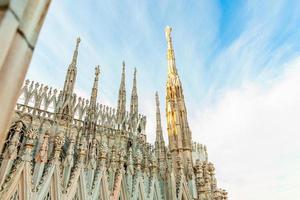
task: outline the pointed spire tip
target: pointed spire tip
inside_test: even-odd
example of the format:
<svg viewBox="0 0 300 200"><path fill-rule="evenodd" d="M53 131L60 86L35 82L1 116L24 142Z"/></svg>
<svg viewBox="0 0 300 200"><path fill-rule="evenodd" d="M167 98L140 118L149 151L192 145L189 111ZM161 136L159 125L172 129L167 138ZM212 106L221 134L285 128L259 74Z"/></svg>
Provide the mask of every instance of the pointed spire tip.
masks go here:
<svg viewBox="0 0 300 200"><path fill-rule="evenodd" d="M172 28L170 26L166 26L165 30L166 38L169 40L171 37Z"/></svg>
<svg viewBox="0 0 300 200"><path fill-rule="evenodd" d="M81 42L81 38L79 37L77 37L76 44L76 50L78 50L79 43Z"/></svg>
<svg viewBox="0 0 300 200"><path fill-rule="evenodd" d="M156 91L155 94L156 101L156 105L159 106L159 98L158 91Z"/></svg>
<svg viewBox="0 0 300 200"><path fill-rule="evenodd" d="M97 75L97 77L100 72L100 65L96 65L95 70L95 75Z"/></svg>
<svg viewBox="0 0 300 200"><path fill-rule="evenodd" d="M80 43L81 42L81 38L79 37L77 37L77 43Z"/></svg>

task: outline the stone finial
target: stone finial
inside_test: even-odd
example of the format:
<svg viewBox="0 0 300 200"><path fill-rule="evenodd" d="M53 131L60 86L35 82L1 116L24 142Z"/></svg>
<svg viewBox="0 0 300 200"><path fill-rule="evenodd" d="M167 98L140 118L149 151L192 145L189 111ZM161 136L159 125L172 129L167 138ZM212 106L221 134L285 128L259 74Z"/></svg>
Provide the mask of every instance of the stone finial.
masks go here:
<svg viewBox="0 0 300 200"><path fill-rule="evenodd" d="M95 68L95 76L98 77L100 73L100 66L98 64Z"/></svg>
<svg viewBox="0 0 300 200"><path fill-rule="evenodd" d="M80 42L81 42L81 38L79 37L77 37L76 44L76 46L77 50Z"/></svg>
<svg viewBox="0 0 300 200"><path fill-rule="evenodd" d="M72 63L71 62L72 67L76 67L78 52L79 44L81 41L80 37L79 36L76 40L76 46L73 54Z"/></svg>
<svg viewBox="0 0 300 200"><path fill-rule="evenodd" d="M98 85L98 83L100 71L99 65L98 64L95 68L95 76L93 85L92 90L90 97L90 103L87 111L86 120L88 120L95 123L96 119L97 105ZM92 133L95 131L93 130L86 130ZM94 128L88 127L89 129L93 129Z"/></svg>

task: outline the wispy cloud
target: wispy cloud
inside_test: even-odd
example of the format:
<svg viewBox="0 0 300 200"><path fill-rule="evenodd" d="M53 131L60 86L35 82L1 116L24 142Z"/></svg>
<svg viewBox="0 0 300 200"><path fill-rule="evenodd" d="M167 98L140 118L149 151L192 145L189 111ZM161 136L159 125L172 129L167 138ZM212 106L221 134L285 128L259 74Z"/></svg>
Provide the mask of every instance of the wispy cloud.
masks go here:
<svg viewBox="0 0 300 200"><path fill-rule="evenodd" d="M287 69L281 77L267 88L252 82L243 84L241 88L226 91L216 105L208 105L202 112L198 112L197 116L191 119L191 124L194 139L206 143L208 147L210 158L216 164L218 173L217 174L218 178L224 187L228 189L232 199L270 199L294 199L300 194L297 186L300 184L300 173L296 170L300 168L299 135L300 126L298 120L300 113L300 90L297 88L300 83L300 56L286 65Z"/></svg>

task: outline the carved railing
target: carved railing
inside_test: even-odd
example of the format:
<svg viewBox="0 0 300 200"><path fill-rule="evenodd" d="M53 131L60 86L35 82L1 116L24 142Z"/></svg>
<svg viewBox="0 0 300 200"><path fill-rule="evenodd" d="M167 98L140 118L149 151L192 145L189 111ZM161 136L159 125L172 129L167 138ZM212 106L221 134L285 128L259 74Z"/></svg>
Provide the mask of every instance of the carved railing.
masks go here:
<svg viewBox="0 0 300 200"><path fill-rule="evenodd" d="M61 100L62 92L52 88L46 85L41 84L37 82L26 80L24 85L20 93L16 109L19 111L25 112L33 115L37 115L51 119L53 119L55 115L54 114L62 103ZM115 127L118 125L117 120L117 113L116 109L99 103L97 103L96 108L96 116L97 124L102 126L109 127ZM71 102L71 108L74 114L73 118L76 120L83 121L87 115L87 111L89 107L89 100L81 97L77 97L77 95L73 94ZM137 123L143 131L145 129L146 121L146 117L140 114L136 118ZM129 112L126 112L123 123L126 126L130 126L132 120Z"/></svg>

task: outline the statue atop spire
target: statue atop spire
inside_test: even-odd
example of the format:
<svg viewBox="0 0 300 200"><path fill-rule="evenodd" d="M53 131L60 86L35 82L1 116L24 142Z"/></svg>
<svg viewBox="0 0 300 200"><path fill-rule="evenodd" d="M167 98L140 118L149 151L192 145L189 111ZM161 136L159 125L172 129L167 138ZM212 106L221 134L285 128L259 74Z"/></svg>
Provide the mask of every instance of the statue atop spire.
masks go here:
<svg viewBox="0 0 300 200"><path fill-rule="evenodd" d="M168 26L166 26L165 31L166 38L168 45L168 49L173 49L172 46L172 40L171 36L172 28Z"/></svg>
<svg viewBox="0 0 300 200"><path fill-rule="evenodd" d="M122 70L121 81L119 91L118 101L117 112L117 121L120 125L123 121L125 116L126 110L126 95L125 78L125 63L123 60L122 66Z"/></svg>
<svg viewBox="0 0 300 200"><path fill-rule="evenodd" d="M80 37L77 37L77 43L76 47L78 48L78 46L81 40Z"/></svg>
<svg viewBox="0 0 300 200"><path fill-rule="evenodd" d="M168 74L177 74L177 71L175 61L175 56L173 48L172 39L171 35L172 29L172 28L168 26L165 28L165 32L168 48L167 52L168 68Z"/></svg>

